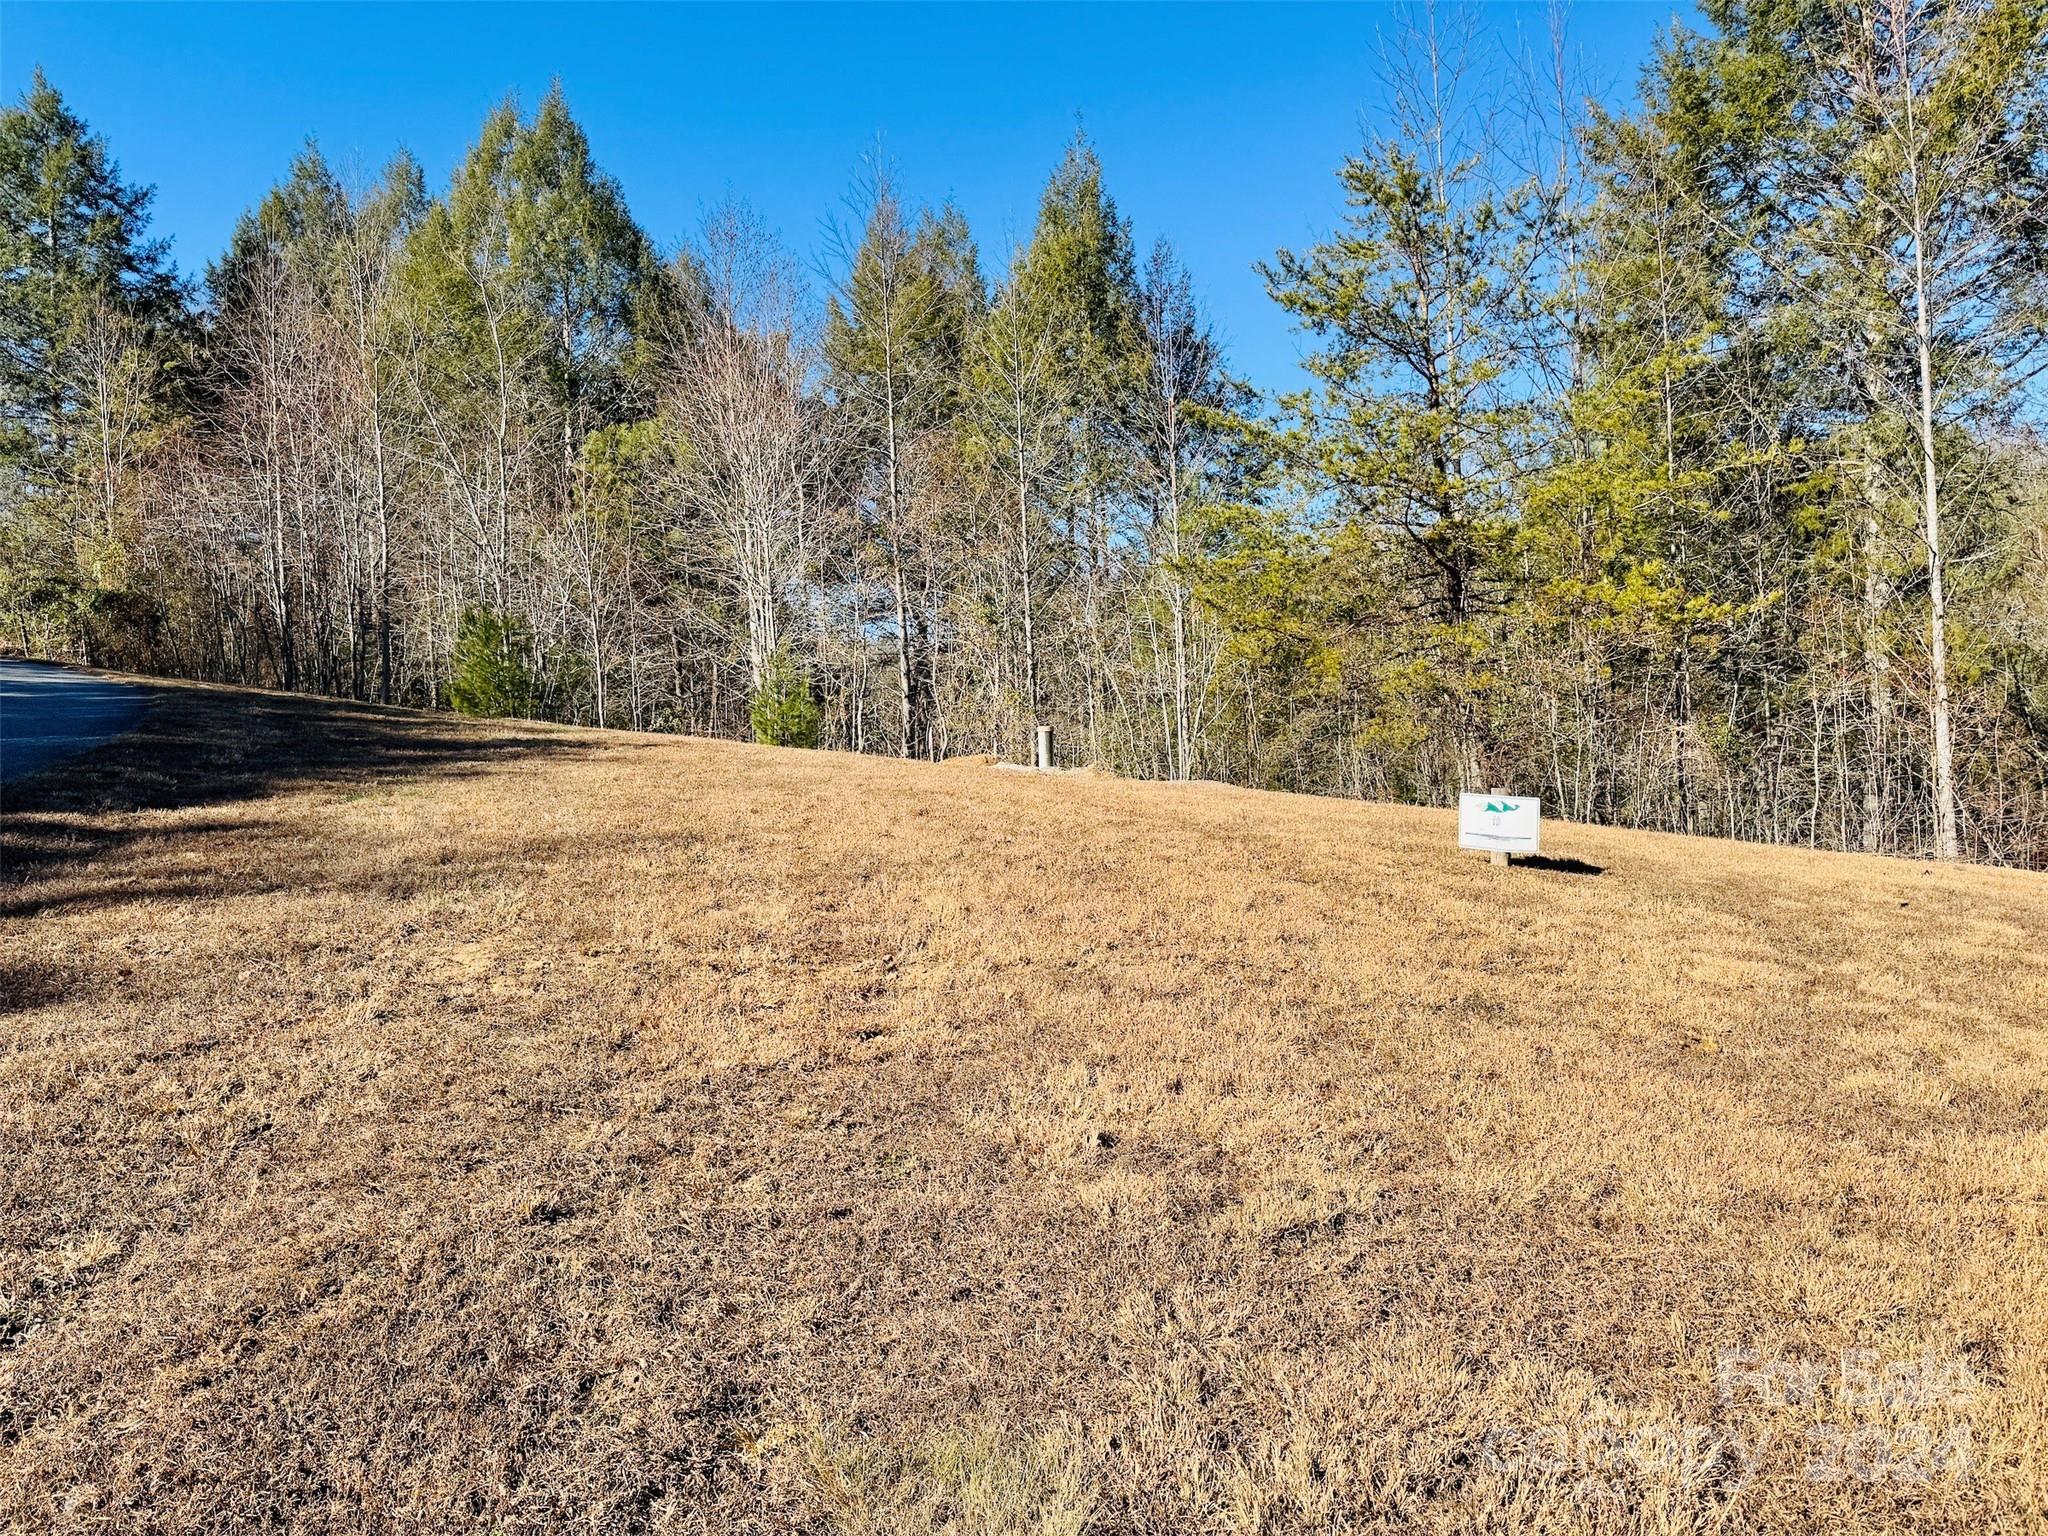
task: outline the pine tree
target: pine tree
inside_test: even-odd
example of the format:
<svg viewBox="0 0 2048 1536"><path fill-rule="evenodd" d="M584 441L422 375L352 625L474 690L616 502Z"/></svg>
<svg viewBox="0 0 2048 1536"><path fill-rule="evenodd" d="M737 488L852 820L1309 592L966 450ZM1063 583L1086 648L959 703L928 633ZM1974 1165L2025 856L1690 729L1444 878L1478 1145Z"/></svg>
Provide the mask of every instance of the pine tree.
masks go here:
<svg viewBox="0 0 2048 1536"><path fill-rule="evenodd" d="M1323 345L1308 364L1317 386L1281 399L1286 424L1271 443L1329 515L1352 525L1402 571L1411 618L1387 655L1388 702L1397 712L1420 707L1423 737L1447 747L1447 761L1425 775L1435 796L1483 783L1488 755L1483 694L1492 686L1487 625L1500 600L1495 568L1513 510L1510 494L1529 413L1515 386L1528 333L1530 188L1495 183L1496 163L1474 136L1473 107L1455 92L1457 68L1432 30L1396 59L1398 136L1373 141L1338 172L1350 211L1337 235L1303 252L1282 251L1263 268L1271 294Z"/></svg>
<svg viewBox="0 0 2048 1536"><path fill-rule="evenodd" d="M1143 350L1130 231L1104 187L1100 162L1085 139L1077 137L1045 188L1031 242L1014 254L973 347L969 371L970 449L1001 506L1012 584L1008 602L1017 653L1015 697L1026 724L1060 713L1044 687L1058 641L1072 654L1079 677L1077 711L1091 758L1103 755L1108 592L1121 512L1131 506L1135 480L1127 440ZM1063 621L1057 634L1046 623L1055 615Z"/></svg>
<svg viewBox="0 0 2048 1536"><path fill-rule="evenodd" d="M900 751L908 757L935 753L934 619L924 594L932 585L936 511L926 487L933 478L939 438L959 424L966 339L982 300L973 250L957 213L927 214L913 228L884 173L875 174L867 191L863 227L842 283L828 305L824 341L827 378L857 470L856 496L865 537L872 541L886 572L899 707Z"/></svg>
<svg viewBox="0 0 2048 1536"><path fill-rule="evenodd" d="M478 604L465 608L459 622L452 654L449 701L459 713L482 717L524 717L532 715L539 690L533 667L531 639L516 619Z"/></svg>
<svg viewBox="0 0 2048 1536"><path fill-rule="evenodd" d="M1036 227L1013 280L1023 316L1035 316L1049 345L1048 374L1066 422L1048 467L1052 515L1063 528L1067 547L1061 563L1072 571L1066 589L1079 682L1079 713L1089 758L1106 758L1105 729L1110 696L1111 607L1118 547L1131 535L1136 475L1128 445L1144 356L1135 256L1130 228L1106 188L1099 156L1084 135L1077 134L1042 195Z"/></svg>
<svg viewBox="0 0 2048 1536"><path fill-rule="evenodd" d="M147 610L127 588L127 565L137 535L134 474L178 404L176 362L185 340L184 294L161 244L146 233L152 190L124 183L103 139L91 132L38 70L20 101L0 112L0 609L10 609L26 643L94 649L94 613L130 620Z"/></svg>
<svg viewBox="0 0 2048 1536"><path fill-rule="evenodd" d="M1768 386L1794 364L1766 327L1753 279L1737 261L1744 223L1761 226L1755 204L1729 195L1754 169L1754 141L1730 129L1691 44L1675 38L1647 71L1641 113L1623 118L1596 112L1585 139L1597 196L1584 227L1577 342L1586 368L1562 422L1582 451L1557 455L1532 487L1518 531L1517 552L1531 578L1515 618L1559 654L1554 676L1568 700L1551 725L1552 794L1576 815L1610 815L1689 832L1698 828L1715 695L1711 677L1730 632L1775 607L1783 593L1757 590L1744 571L1745 525L1733 512L1790 459L1771 409L1784 393ZM1650 743L1665 768L1653 795L1625 782L1623 742ZM1750 427L1768 422L1760 443Z"/></svg>
<svg viewBox="0 0 2048 1536"><path fill-rule="evenodd" d="M267 260L282 260L297 277L324 294L346 279L346 268L343 254L354 215L347 192L315 143L310 141L293 161L286 177L238 220L226 253L207 272L207 287L219 306L230 307L255 278L256 267Z"/></svg>
<svg viewBox="0 0 2048 1536"><path fill-rule="evenodd" d="M183 319L182 292L162 244L147 237L148 212L154 191L124 182L103 138L90 132L38 69L20 102L0 113L0 464L24 476L32 489L45 493L61 485L68 471L71 424L81 406L73 350L95 307L105 306L145 327L147 343L164 343Z"/></svg>
<svg viewBox="0 0 2048 1536"><path fill-rule="evenodd" d="M755 741L762 744L815 749L820 741L821 712L808 677L787 650L779 648L769 656L750 706L750 721Z"/></svg>
<svg viewBox="0 0 2048 1536"><path fill-rule="evenodd" d="M613 526L593 514L582 448L588 436L650 409L645 377L660 334L674 325L681 296L627 210L617 183L600 170L557 85L528 123L510 102L492 112L444 197L431 207L408 242L401 286L413 361L407 387L430 462L460 513L468 559L461 585L497 609L545 627L540 652L551 659L576 653L591 717L605 719L615 659L610 634ZM535 589L568 576L575 586L567 601L545 601Z"/></svg>

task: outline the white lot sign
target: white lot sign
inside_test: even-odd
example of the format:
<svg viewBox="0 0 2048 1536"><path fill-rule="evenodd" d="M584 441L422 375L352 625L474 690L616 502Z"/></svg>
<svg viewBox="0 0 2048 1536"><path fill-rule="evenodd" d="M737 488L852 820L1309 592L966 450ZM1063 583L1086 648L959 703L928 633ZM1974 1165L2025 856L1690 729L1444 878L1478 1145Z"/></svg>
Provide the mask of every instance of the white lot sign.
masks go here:
<svg viewBox="0 0 2048 1536"><path fill-rule="evenodd" d="M1459 796L1458 845L1461 849L1474 849L1505 853L1536 853L1540 851L1540 798L1492 794L1464 793Z"/></svg>

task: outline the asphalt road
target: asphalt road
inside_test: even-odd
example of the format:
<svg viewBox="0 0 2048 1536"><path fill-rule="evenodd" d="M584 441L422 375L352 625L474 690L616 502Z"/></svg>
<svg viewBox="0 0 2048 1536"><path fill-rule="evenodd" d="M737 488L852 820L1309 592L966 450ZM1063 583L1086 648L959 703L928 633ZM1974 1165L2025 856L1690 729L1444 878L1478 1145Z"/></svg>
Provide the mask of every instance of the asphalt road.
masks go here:
<svg viewBox="0 0 2048 1536"><path fill-rule="evenodd" d="M133 685L109 681L48 664L0 659L0 785L13 784L132 729L140 720L146 704L145 690Z"/></svg>

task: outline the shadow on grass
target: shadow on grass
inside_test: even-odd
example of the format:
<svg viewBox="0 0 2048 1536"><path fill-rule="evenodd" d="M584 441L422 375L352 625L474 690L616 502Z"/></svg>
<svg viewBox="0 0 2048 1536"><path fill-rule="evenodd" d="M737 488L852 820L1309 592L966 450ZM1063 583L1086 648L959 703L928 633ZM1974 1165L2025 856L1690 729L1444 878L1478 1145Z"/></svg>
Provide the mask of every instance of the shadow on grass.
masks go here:
<svg viewBox="0 0 2048 1536"><path fill-rule="evenodd" d="M182 684L150 686L148 711L137 729L93 751L5 788L0 817L0 917L21 917L80 897L21 899L20 888L30 880L45 880L69 864L102 859L145 830L123 813L227 806L313 783L344 792L411 779L465 777L520 759L576 757L597 749L589 737L523 722L485 725L413 711L329 699ZM241 823L222 817L180 823L177 832L194 835L235 830Z"/></svg>
<svg viewBox="0 0 2048 1536"><path fill-rule="evenodd" d="M1528 855L1517 855L1514 860L1516 866L1578 876L1599 876L1605 872L1605 866L1598 865L1573 857L1557 857L1532 854Z"/></svg>

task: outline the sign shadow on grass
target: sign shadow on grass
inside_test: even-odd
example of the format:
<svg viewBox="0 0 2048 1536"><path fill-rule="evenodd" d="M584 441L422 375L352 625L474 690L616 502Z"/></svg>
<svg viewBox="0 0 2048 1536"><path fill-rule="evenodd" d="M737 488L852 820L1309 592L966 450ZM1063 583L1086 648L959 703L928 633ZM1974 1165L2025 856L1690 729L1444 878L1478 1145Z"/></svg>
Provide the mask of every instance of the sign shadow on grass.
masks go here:
<svg viewBox="0 0 2048 1536"><path fill-rule="evenodd" d="M1588 862L1575 857L1562 857L1539 854L1519 854L1514 856L1515 867L1543 870L1569 875L1586 876L1598 876L1604 874L1606 867Z"/></svg>

